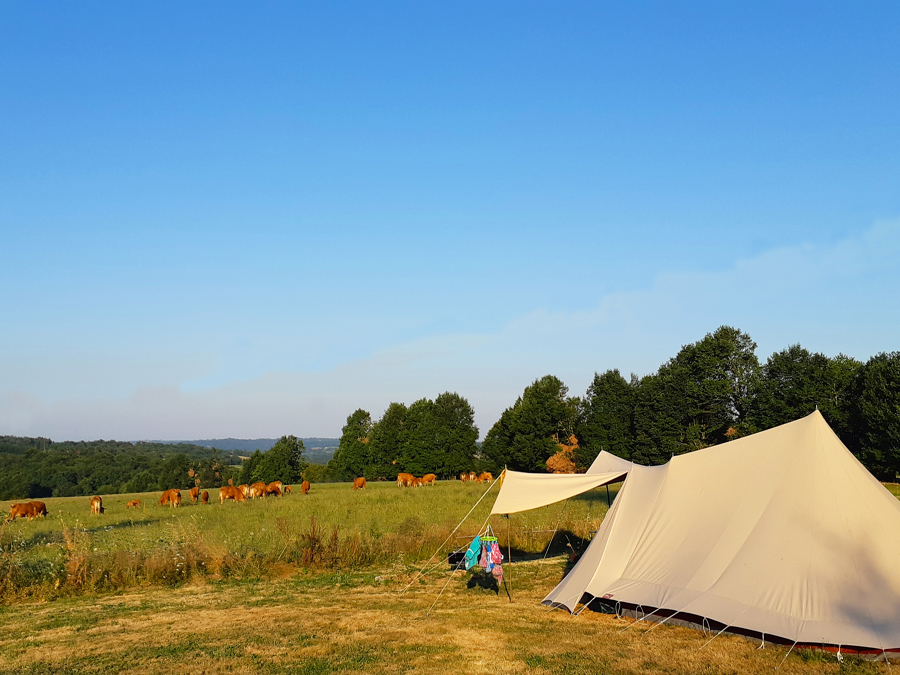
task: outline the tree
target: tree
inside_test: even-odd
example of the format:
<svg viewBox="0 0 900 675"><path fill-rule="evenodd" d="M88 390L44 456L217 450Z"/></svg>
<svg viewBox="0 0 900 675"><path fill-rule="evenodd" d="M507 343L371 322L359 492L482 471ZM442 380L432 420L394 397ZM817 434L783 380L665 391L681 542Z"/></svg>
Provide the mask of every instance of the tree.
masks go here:
<svg viewBox="0 0 900 675"><path fill-rule="evenodd" d="M753 407L747 421L751 430L763 430L798 419L809 414L818 408L827 421L846 444L850 445L852 433L850 428L851 402L851 388L862 365L854 359L841 355L831 359L820 353L812 353L796 344L770 355L762 369L762 373L755 386Z"/></svg>
<svg viewBox="0 0 900 675"><path fill-rule="evenodd" d="M372 422L370 414L366 410L358 409L348 417L347 421L342 430L339 446L328 465L331 474L340 480L351 480L356 477L364 476L367 469L370 465L369 449L370 435L372 428Z"/></svg>
<svg viewBox="0 0 900 675"><path fill-rule="evenodd" d="M574 432L578 401L567 396L568 388L557 378L548 374L528 386L512 407L507 408L488 433L482 447L482 455L493 464L494 470L500 470L505 466L515 470L537 472L547 471L546 461L557 452L559 439L568 437Z"/></svg>
<svg viewBox="0 0 900 675"><path fill-rule="evenodd" d="M444 392L435 399L432 409L435 430L434 443L428 458L430 471L442 477L451 477L464 470L469 470L473 467L479 430L474 422L474 410L466 399L454 392Z"/></svg>
<svg viewBox="0 0 900 675"><path fill-rule="evenodd" d="M402 469L398 464L401 457L401 449L402 435L408 410L404 404L392 402L385 411L381 419L374 424L371 431L371 440L369 446L371 462L366 472L366 478L377 478L382 477L394 480Z"/></svg>
<svg viewBox="0 0 900 675"><path fill-rule="evenodd" d="M164 461L157 483L157 489L164 490L175 488L184 489L192 486L193 482L188 473L191 467L190 461L186 455L180 454L176 454Z"/></svg>
<svg viewBox="0 0 900 675"><path fill-rule="evenodd" d="M245 460L241 468L239 479L238 478L239 484L246 484L248 485L255 482L254 475L257 467L262 460L263 454L258 448L249 458Z"/></svg>
<svg viewBox="0 0 900 675"><path fill-rule="evenodd" d="M853 386L855 404L852 417L858 433L857 449L860 459L879 479L894 481L900 468L900 351L875 355L860 369Z"/></svg>
<svg viewBox="0 0 900 675"><path fill-rule="evenodd" d="M585 469L590 465L602 449L625 459L631 459L633 440L632 424L638 380L633 375L630 383L623 378L618 369L607 371L601 375L595 373L594 379L579 403L576 430L579 446L574 452L575 462L578 468Z"/></svg>
<svg viewBox="0 0 900 675"><path fill-rule="evenodd" d="M673 455L716 444L734 437L735 431L746 428L746 418L751 405L754 384L760 370L755 352L756 345L748 335L732 327L722 326L696 343L686 345L654 375L643 378L640 382L635 404L634 421L635 442L632 460L663 463Z"/></svg>
<svg viewBox="0 0 900 675"><path fill-rule="evenodd" d="M281 437L269 450L264 453L253 470L252 474L253 480L268 483L279 480L285 483L292 483L300 479L307 464L303 457L305 448L302 440L291 435Z"/></svg>

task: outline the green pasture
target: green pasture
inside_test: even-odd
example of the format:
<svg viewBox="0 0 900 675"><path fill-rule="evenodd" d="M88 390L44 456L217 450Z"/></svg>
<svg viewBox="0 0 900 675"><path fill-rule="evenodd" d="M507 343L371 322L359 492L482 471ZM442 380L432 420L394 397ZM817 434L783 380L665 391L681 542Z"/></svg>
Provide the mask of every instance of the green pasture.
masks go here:
<svg viewBox="0 0 900 675"><path fill-rule="evenodd" d="M472 507L488 489L488 485L439 480L433 487L399 488L393 483L370 483L365 490L354 491L350 484L315 484L308 495L295 494L248 501L218 503L218 490L210 490L211 504L191 504L187 497L177 509L156 505L160 493L103 495L104 515L91 515L88 497L46 498L47 518L6 523L0 530L0 590L6 598L24 592L42 594L181 581L196 575L259 578L286 566L340 569L389 564L410 565L430 556L450 537L440 554L463 545L488 521L515 558L542 555L554 530L559 529L553 548L580 550L608 511L606 489L596 490L568 501L505 518L488 515L499 487L495 485L473 511ZM141 508L126 509L127 501L141 499ZM453 530L471 509L472 513L455 534ZM12 502L0 502L0 509L7 513ZM617 485L609 491L614 499Z"/></svg>

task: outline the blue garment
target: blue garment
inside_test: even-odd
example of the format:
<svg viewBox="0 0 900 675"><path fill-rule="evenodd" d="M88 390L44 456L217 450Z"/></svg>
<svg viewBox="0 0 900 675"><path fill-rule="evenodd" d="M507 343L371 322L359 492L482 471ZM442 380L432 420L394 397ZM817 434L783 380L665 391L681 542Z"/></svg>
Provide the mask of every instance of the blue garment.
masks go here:
<svg viewBox="0 0 900 675"><path fill-rule="evenodd" d="M482 545L480 537L476 536L468 548L465 554L465 569L468 570L472 567L477 564L478 556L481 551Z"/></svg>

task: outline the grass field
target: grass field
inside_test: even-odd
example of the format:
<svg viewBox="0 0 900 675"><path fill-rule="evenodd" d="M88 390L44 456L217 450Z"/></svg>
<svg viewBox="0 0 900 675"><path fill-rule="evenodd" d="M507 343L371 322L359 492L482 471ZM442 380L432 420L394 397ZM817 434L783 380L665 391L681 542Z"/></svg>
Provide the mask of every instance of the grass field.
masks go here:
<svg viewBox="0 0 900 675"><path fill-rule="evenodd" d="M419 580L414 574L483 492L486 486L447 482L431 488L400 490L392 484L376 484L355 494L349 485L314 485L311 494L240 504L184 506L176 511L154 505L159 495L117 495L104 498L107 514L90 517L87 498L48 499L49 518L7 524L0 535L5 588L0 613L0 673L257 673L395 673L772 673L787 651L770 645L764 650L738 637L722 636L701 649L707 639L700 631L666 625L651 630L600 613L584 612L574 617L539 604L565 573L567 545L578 548L607 512L604 489L561 504L492 521L506 550L507 526L515 564L505 565L513 597L473 583L473 576L460 572L450 578L445 562ZM787 673L889 672L886 666L814 653L792 653L778 670ZM493 500L492 491L462 528L468 537L482 525ZM566 533L546 560L541 556L556 522ZM124 504L136 496L146 503L141 511L125 511Z"/></svg>
<svg viewBox="0 0 900 675"><path fill-rule="evenodd" d="M48 518L31 521L17 520L0 529L0 598L57 597L75 592L122 589L135 586L178 583L197 576L243 579L264 577L290 566L305 569L357 569L380 565L410 565L434 552L485 491L486 485L450 481L416 489L398 489L394 483L370 483L366 490L353 491L348 484L316 484L308 496L296 495L237 503L191 505L187 499L178 510L157 506L158 493L104 496L104 515L90 515L88 497L47 499ZM605 489L572 498L566 506L555 505L503 519L495 516L491 521L506 545L511 543L514 557L543 552L555 527L560 524L556 545L580 550L607 511ZM486 520L494 497L489 493L443 550L464 545ZM141 498L142 509L125 509L126 502ZM11 501L0 504L6 512Z"/></svg>

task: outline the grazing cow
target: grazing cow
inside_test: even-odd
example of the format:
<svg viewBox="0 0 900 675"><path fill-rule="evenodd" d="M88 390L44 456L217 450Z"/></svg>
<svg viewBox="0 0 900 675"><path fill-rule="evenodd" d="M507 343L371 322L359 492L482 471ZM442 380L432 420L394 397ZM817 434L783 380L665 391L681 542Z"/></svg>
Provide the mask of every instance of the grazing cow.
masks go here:
<svg viewBox="0 0 900 675"><path fill-rule="evenodd" d="M91 515L98 515L103 514L105 510L102 505L102 500L100 496L93 496L90 501Z"/></svg>
<svg viewBox="0 0 900 675"><path fill-rule="evenodd" d="M5 522L13 521L18 517L26 517L30 520L35 517L40 516L45 516L47 512L45 502L36 501L32 501L27 503L15 503L11 505L9 514Z"/></svg>
<svg viewBox="0 0 900 675"><path fill-rule="evenodd" d="M163 506L168 504L172 508L177 508L181 502L181 495L179 489L171 489L163 492L158 504L158 505Z"/></svg>
<svg viewBox="0 0 900 675"><path fill-rule="evenodd" d="M267 485L262 482L257 482L249 486L249 497L253 499L266 496Z"/></svg>
<svg viewBox="0 0 900 675"><path fill-rule="evenodd" d="M366 486L366 477L358 477L354 479L353 486L354 490L360 489L364 489Z"/></svg>
<svg viewBox="0 0 900 675"><path fill-rule="evenodd" d="M291 485L286 485L285 487L284 485L283 493L284 495L288 494L292 494L292 489Z"/></svg>
<svg viewBox="0 0 900 675"><path fill-rule="evenodd" d="M273 481L266 486L265 493L266 496L272 495L281 497L283 493L282 492L282 481Z"/></svg>
<svg viewBox="0 0 900 675"><path fill-rule="evenodd" d="M431 473L424 475L422 479L422 485L434 485L436 480L436 475Z"/></svg>
<svg viewBox="0 0 900 675"><path fill-rule="evenodd" d="M192 503L196 503L199 498L200 488L196 486L191 488L189 492L189 496Z"/></svg>
<svg viewBox="0 0 900 675"><path fill-rule="evenodd" d="M239 488L246 499L250 497L250 488L248 484L244 484L239 486Z"/></svg>
<svg viewBox="0 0 900 675"><path fill-rule="evenodd" d="M462 482L466 482L470 479L469 478L467 473L461 473L458 479Z"/></svg>
<svg viewBox="0 0 900 675"><path fill-rule="evenodd" d="M241 489L230 486L224 486L220 488L220 503L224 505L224 501L230 499L239 502L247 501Z"/></svg>
<svg viewBox="0 0 900 675"><path fill-rule="evenodd" d="M131 508L140 508L141 504L141 500L130 500L126 505L126 509Z"/></svg>
<svg viewBox="0 0 900 675"><path fill-rule="evenodd" d="M471 482L477 482L478 478L477 474L473 471L468 473L468 480Z"/></svg>
<svg viewBox="0 0 900 675"><path fill-rule="evenodd" d="M309 493L310 489L310 482L306 480L304 480L301 485L301 491L303 495L307 495Z"/></svg>
<svg viewBox="0 0 900 675"><path fill-rule="evenodd" d="M424 484L422 478L416 477L414 477L412 481L412 487L420 487Z"/></svg>
<svg viewBox="0 0 900 675"><path fill-rule="evenodd" d="M397 483L398 487L408 487L412 486L415 478L412 474L406 473L399 473L397 479Z"/></svg>
<svg viewBox="0 0 900 675"><path fill-rule="evenodd" d="M27 504L30 513L30 517L43 517L47 515L47 511L46 504L41 501L31 501Z"/></svg>
<svg viewBox="0 0 900 675"><path fill-rule="evenodd" d="M493 480L493 475L489 472L482 472L477 478L477 482L484 482L491 483Z"/></svg>
<svg viewBox="0 0 900 675"><path fill-rule="evenodd" d="M201 496L202 504L208 504L209 502L209 492L205 490L204 489Z"/></svg>

